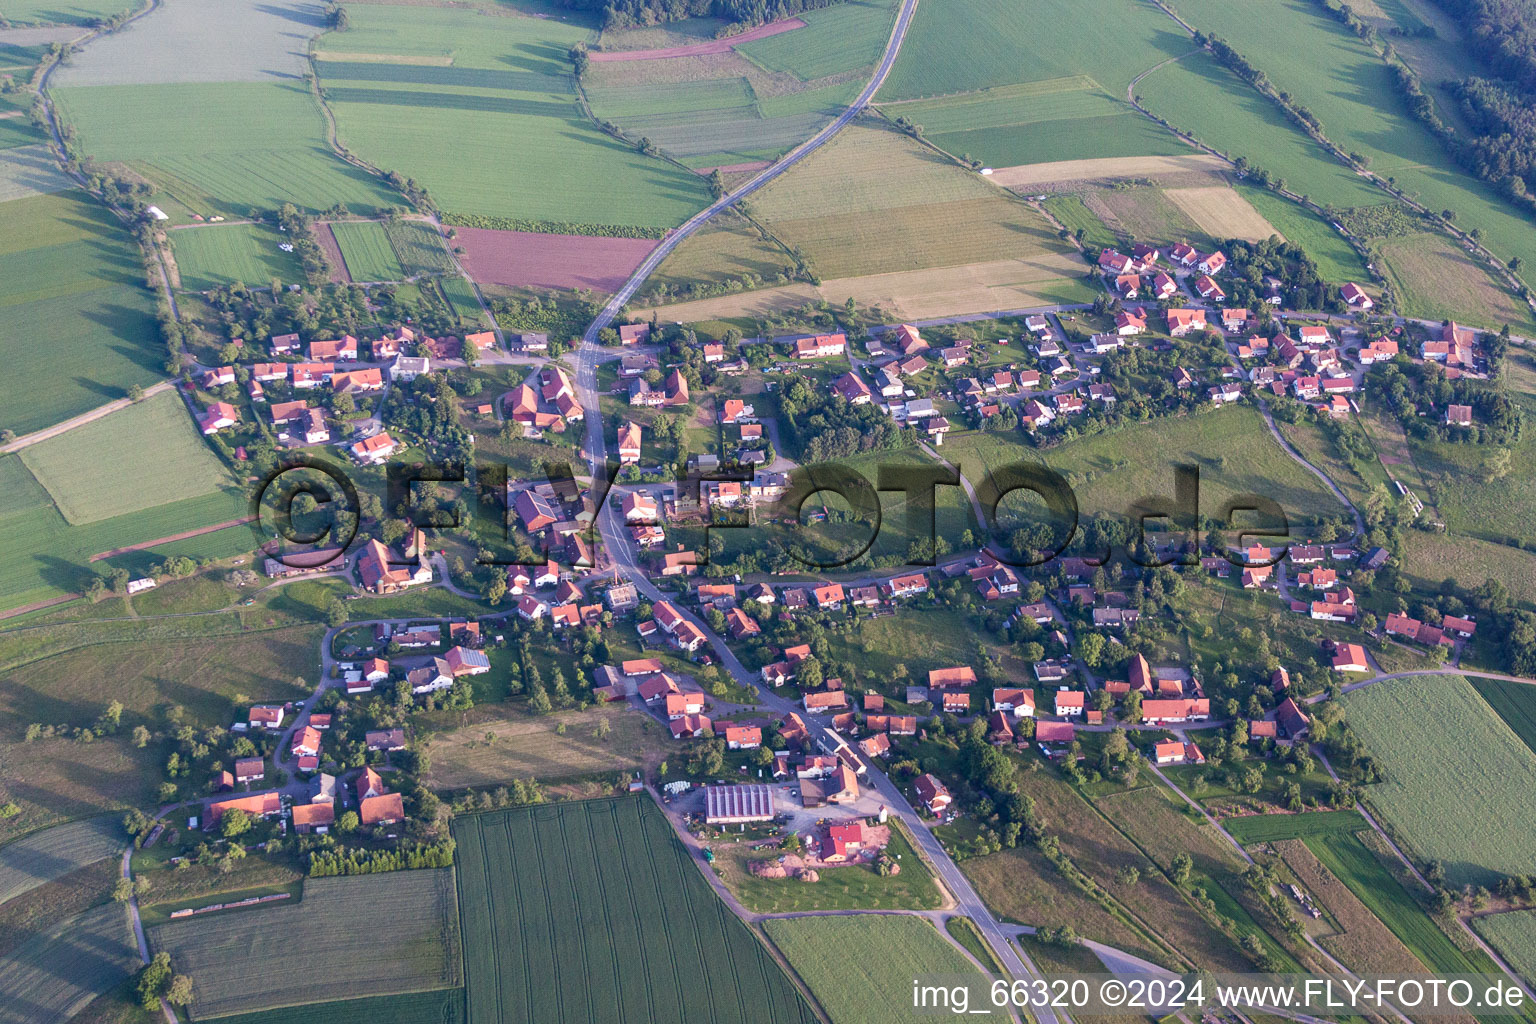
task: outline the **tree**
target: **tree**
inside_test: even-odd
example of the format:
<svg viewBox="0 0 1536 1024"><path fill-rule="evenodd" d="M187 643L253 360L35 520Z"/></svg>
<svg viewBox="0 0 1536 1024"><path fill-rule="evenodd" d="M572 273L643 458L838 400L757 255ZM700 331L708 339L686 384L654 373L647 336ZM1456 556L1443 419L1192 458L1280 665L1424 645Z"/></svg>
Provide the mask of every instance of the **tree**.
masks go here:
<svg viewBox="0 0 1536 1024"><path fill-rule="evenodd" d="M165 994L165 998L174 1005L185 1007L190 1004L193 994L193 984L190 976L178 974L173 977Z"/></svg>
<svg viewBox="0 0 1536 1024"><path fill-rule="evenodd" d="M332 628L338 628L348 621L349 614L345 603L338 597L333 596L327 606L326 616L328 625Z"/></svg>
<svg viewBox="0 0 1536 1024"><path fill-rule="evenodd" d="M142 1006L147 1010L156 1010L163 991L171 979L172 972L169 952L162 951L155 954L154 958L140 970L135 987Z"/></svg>
<svg viewBox="0 0 1536 1024"><path fill-rule="evenodd" d="M128 387L127 396L130 401L136 403L142 400L144 393L142 386L135 384Z"/></svg>
<svg viewBox="0 0 1536 1024"><path fill-rule="evenodd" d="M115 883L112 890L112 899L117 902L122 903L126 903L133 895L133 883L127 878L120 877Z"/></svg>
<svg viewBox="0 0 1536 1024"><path fill-rule="evenodd" d="M335 829L338 833L345 834L355 832L361 823L357 811L347 810L335 821Z"/></svg>
<svg viewBox="0 0 1536 1024"><path fill-rule="evenodd" d="M1176 885L1182 886L1188 882L1193 865L1189 854L1182 852L1174 856L1170 866L1169 876Z"/></svg>
<svg viewBox="0 0 1536 1024"><path fill-rule="evenodd" d="M239 808L234 808L224 812L220 821L220 831L222 836L227 839L233 839L248 832L252 826L251 816L245 811Z"/></svg>

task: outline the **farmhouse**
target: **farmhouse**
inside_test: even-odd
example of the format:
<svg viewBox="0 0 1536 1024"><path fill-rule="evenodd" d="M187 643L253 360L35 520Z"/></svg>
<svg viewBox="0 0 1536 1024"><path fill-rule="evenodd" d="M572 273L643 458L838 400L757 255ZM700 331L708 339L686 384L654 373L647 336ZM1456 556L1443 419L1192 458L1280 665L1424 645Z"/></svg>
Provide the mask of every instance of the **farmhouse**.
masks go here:
<svg viewBox="0 0 1536 1024"><path fill-rule="evenodd" d="M264 818L279 814L282 809L281 794L275 790L263 793L253 794L211 802L208 806L207 821L206 827L210 828L217 824L225 813L234 810L240 810L253 817Z"/></svg>
<svg viewBox="0 0 1536 1024"><path fill-rule="evenodd" d="M827 335L820 335L796 340L794 345L795 357L800 360L823 358L842 355L846 348L846 334L838 333Z"/></svg>
<svg viewBox="0 0 1536 1024"><path fill-rule="evenodd" d="M1157 742L1154 749L1155 760L1158 765L1177 764L1203 764L1206 760L1194 743L1175 740Z"/></svg>
<svg viewBox="0 0 1536 1024"><path fill-rule="evenodd" d="M940 814L952 803L952 797L943 783L931 774L924 774L914 781L914 790L919 800L934 814Z"/></svg>
<svg viewBox="0 0 1536 1024"><path fill-rule="evenodd" d="M1352 644L1343 644L1336 649L1332 662L1333 670L1341 672L1367 672L1371 670L1365 651L1360 645Z"/></svg>
<svg viewBox="0 0 1536 1024"><path fill-rule="evenodd" d="M1347 304L1354 308L1365 310L1373 308L1374 302L1358 284L1351 282L1343 285L1341 289L1342 296Z"/></svg>

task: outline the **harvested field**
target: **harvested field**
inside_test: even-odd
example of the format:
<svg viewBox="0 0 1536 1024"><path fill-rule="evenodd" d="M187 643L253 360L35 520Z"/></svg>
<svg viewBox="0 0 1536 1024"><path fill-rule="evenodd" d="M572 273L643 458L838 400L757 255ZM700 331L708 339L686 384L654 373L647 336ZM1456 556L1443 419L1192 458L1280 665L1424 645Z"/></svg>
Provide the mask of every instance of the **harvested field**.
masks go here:
<svg viewBox="0 0 1536 1024"><path fill-rule="evenodd" d="M549 234L469 228L458 228L457 244L466 250L461 257L464 268L477 282L514 287L563 288L588 288L601 293L616 291L657 244L657 240Z"/></svg>
<svg viewBox="0 0 1536 1024"><path fill-rule="evenodd" d="M1348 888L1325 867L1300 838L1276 842L1276 849L1304 889L1310 893L1341 931L1333 935L1320 937L1320 944L1358 974L1379 975L1416 975L1428 972L1425 966Z"/></svg>
<svg viewBox="0 0 1536 1024"><path fill-rule="evenodd" d="M1125 237L1167 243L1200 239L1205 232L1159 189L1151 187L1094 190L1085 195L1083 202L1102 222Z"/></svg>
<svg viewBox="0 0 1536 1024"><path fill-rule="evenodd" d="M882 306L901 319L920 319L944 315L1019 309L1048 304L1092 301L1094 291L1081 280L1082 265L1072 255L1064 253L1020 259L828 280L818 287L802 283L663 306L655 310L660 319L689 322L782 311L820 300L842 305L851 296L860 307Z"/></svg>
<svg viewBox="0 0 1536 1024"><path fill-rule="evenodd" d="M1224 171L1228 165L1214 156L1193 153L1185 156L1150 156L1071 160L998 168L986 180L1003 188L1022 189L1064 181L1111 181L1130 178L1198 172Z"/></svg>
<svg viewBox="0 0 1536 1024"><path fill-rule="evenodd" d="M6 995L0 1003L0 1024L33 1024L70 1019L101 994L123 982L139 964L126 907L114 901L59 922L0 959L0 991Z"/></svg>
<svg viewBox="0 0 1536 1024"><path fill-rule="evenodd" d="M457 817L452 828L458 847L466 963L465 984L468 1017L477 1024L525 1021L558 1024L606 1019L641 1020L658 1023L724 1019L742 1024L811 1024L814 1014L753 933L714 894L654 803L642 797L574 802Z"/></svg>
<svg viewBox="0 0 1536 1024"><path fill-rule="evenodd" d="M0 904L95 861L117 855L128 842L119 822L108 816L65 824L34 833L0 848Z"/></svg>
<svg viewBox="0 0 1536 1024"><path fill-rule="evenodd" d="M330 224L324 223L315 223L312 229L316 242L324 252L330 267L330 281L334 283L351 283L353 279L350 274L343 252Z"/></svg>
<svg viewBox="0 0 1536 1024"><path fill-rule="evenodd" d="M756 27L736 35L686 45L646 50L614 51L595 51L590 54L590 59L596 63L650 60L697 56L728 52L740 44L806 27L806 23L798 18L789 18Z"/></svg>
<svg viewBox="0 0 1536 1024"><path fill-rule="evenodd" d="M1238 238L1250 241L1260 241L1280 233L1249 202L1228 185L1200 188L1165 189L1164 195L1213 239Z"/></svg>
<svg viewBox="0 0 1536 1024"><path fill-rule="evenodd" d="M302 899L170 922L149 930L151 948L170 951L178 969L197 979L192 1011L199 1019L313 1002L347 991L364 991L377 995L456 987L461 980L461 957L453 869L421 869L355 877L307 879ZM379 928L381 908L388 907L389 927Z"/></svg>

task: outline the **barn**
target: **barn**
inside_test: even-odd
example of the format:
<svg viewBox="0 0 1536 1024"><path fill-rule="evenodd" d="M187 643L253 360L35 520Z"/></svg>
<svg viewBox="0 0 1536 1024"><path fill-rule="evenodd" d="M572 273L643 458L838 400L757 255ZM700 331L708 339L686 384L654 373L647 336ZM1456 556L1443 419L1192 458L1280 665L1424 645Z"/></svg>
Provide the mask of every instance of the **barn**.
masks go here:
<svg viewBox="0 0 1536 1024"><path fill-rule="evenodd" d="M706 787L706 821L710 824L738 824L771 820L774 816L772 790L770 786L757 784L742 785L719 785Z"/></svg>

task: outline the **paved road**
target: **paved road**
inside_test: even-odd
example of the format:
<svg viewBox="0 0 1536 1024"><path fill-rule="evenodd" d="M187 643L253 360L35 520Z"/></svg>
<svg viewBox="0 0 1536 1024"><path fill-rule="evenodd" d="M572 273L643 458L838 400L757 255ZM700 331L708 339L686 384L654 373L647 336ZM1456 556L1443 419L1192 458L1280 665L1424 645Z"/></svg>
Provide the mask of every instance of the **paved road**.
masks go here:
<svg viewBox="0 0 1536 1024"><path fill-rule="evenodd" d="M819 133L803 143L734 191L724 196L687 221L658 245L611 298L586 331L584 338L586 345L595 343L599 332L610 324L635 292L677 246L717 214L759 190L832 139L866 107L887 77L899 52L919 0L904 0L882 58L872 78L852 104Z"/></svg>

